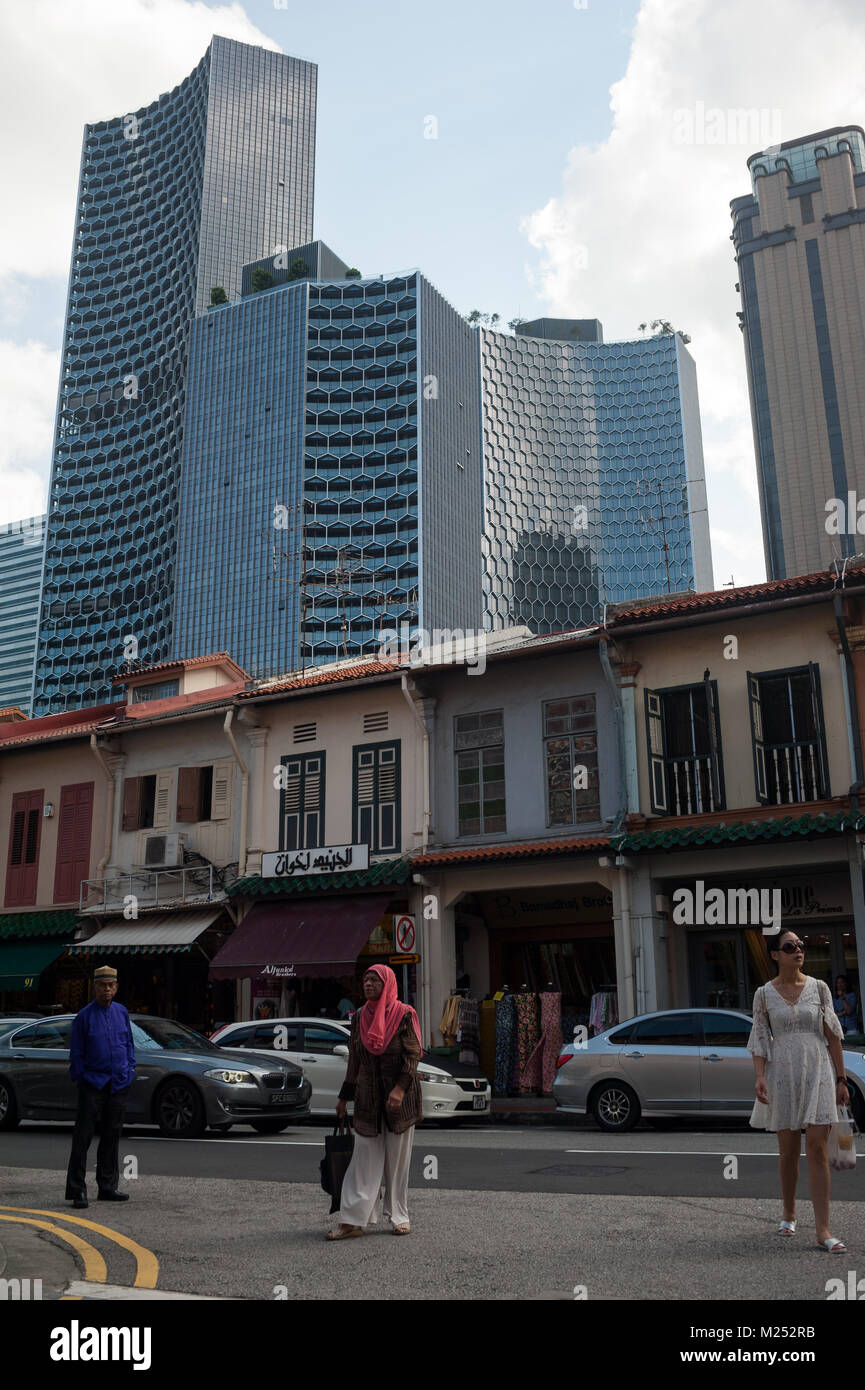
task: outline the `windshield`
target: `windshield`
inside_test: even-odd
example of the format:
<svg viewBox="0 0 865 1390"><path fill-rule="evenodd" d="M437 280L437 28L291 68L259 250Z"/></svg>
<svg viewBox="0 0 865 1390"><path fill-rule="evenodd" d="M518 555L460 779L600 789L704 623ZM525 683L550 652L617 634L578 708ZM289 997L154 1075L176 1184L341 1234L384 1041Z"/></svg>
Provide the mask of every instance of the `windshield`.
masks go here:
<svg viewBox="0 0 865 1390"><path fill-rule="evenodd" d="M138 1049L145 1050L163 1049L188 1052L192 1051L209 1053L214 1051L214 1045L207 1039L187 1028L171 1020L154 1018L145 1020L140 1019L130 1020L134 1044Z"/></svg>

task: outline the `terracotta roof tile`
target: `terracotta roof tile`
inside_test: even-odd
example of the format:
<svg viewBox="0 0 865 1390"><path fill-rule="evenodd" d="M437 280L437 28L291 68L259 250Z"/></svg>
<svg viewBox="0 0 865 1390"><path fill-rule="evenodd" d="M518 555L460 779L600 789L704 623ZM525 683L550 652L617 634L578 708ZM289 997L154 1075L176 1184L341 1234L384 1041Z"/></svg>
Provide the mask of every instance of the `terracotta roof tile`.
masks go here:
<svg viewBox="0 0 865 1390"><path fill-rule="evenodd" d="M336 667L311 668L304 672L295 672L260 683L253 688L245 690L239 695L238 699L248 699L281 692L356 680L372 675L395 673L410 669L407 661L373 659Z"/></svg>
<svg viewBox="0 0 865 1390"><path fill-rule="evenodd" d="M661 595L647 601L609 605L607 612L607 628L613 629L625 626L634 626L663 617L683 615L737 607L756 602L778 600L801 594L825 592L830 595L836 584L837 577L834 570L828 570L745 586L726 588L714 591ZM849 583L859 576L859 569L850 569L847 576Z"/></svg>
<svg viewBox="0 0 865 1390"><path fill-rule="evenodd" d="M430 867L542 857L579 853L598 853L610 848L611 840L606 836L587 836L564 839L556 839L440 850L412 857L411 865Z"/></svg>
<svg viewBox="0 0 865 1390"><path fill-rule="evenodd" d="M122 685L145 676L166 672L170 670L183 671L210 665L226 665L245 681L249 679L249 674L232 659L229 653L224 651L190 658L173 659L145 667L143 666L112 677L112 685Z"/></svg>

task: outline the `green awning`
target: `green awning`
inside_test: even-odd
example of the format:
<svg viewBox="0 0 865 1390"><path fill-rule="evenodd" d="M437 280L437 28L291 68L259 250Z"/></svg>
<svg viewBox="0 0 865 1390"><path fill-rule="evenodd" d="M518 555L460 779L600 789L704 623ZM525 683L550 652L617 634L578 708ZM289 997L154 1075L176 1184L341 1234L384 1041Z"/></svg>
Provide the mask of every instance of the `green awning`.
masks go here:
<svg viewBox="0 0 865 1390"><path fill-rule="evenodd" d="M36 989L40 974L44 970L66 950L69 943L47 942L14 943L0 943L0 990Z"/></svg>
<svg viewBox="0 0 865 1390"><path fill-rule="evenodd" d="M12 940L40 936L65 936L71 938L79 924L78 913L72 910L0 913L0 940Z"/></svg>
<svg viewBox="0 0 865 1390"><path fill-rule="evenodd" d="M846 831L858 831L865 827L865 817L843 812L834 815L805 813L797 817L787 816L756 821L676 826L655 831L651 829L611 838L611 847L619 853L649 850L689 848L713 844L750 842L819 834L840 834Z"/></svg>

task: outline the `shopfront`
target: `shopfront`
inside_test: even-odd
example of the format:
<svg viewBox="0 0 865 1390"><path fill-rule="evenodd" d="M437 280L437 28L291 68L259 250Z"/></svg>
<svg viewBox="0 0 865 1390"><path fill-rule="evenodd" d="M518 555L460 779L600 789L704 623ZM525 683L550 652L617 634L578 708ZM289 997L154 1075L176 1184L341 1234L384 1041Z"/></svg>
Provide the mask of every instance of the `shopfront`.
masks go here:
<svg viewBox="0 0 865 1390"><path fill-rule="evenodd" d="M849 992L855 993L858 1011L857 1026L861 1030L862 1020L858 962L849 876L846 870L820 871L798 875L750 875L746 880L715 877L664 885L670 899L676 890L686 888L695 904L703 903L702 920L684 923L687 940L691 1003L720 1008L729 1007L750 1010L755 990L775 974L775 965L768 953L773 938L764 934L763 926L773 926L772 920L754 922L744 920L743 897L732 898L730 889L763 890L762 904L780 909L780 927L794 929L806 946L804 972L826 982L835 996L838 977L846 977ZM709 898L713 889L721 890L722 897Z"/></svg>
<svg viewBox="0 0 865 1390"><path fill-rule="evenodd" d="M343 1017L363 1002L362 981L364 972L375 962L390 965L397 973L400 997L418 1008L420 955L406 950L410 898L398 882L407 880L408 868L401 861L397 866L381 864L351 877L354 892L332 891L337 876L242 881L234 891L240 922L209 968L212 982L231 983L234 989L232 1016L222 1022L275 1017Z"/></svg>
<svg viewBox="0 0 865 1390"><path fill-rule="evenodd" d="M54 1010L73 1011L81 1006L73 1002L77 995L74 985L79 971L69 961L67 950L73 941L77 924L75 913L70 911L0 914L0 1012L13 1013L17 1010L32 1012Z"/></svg>

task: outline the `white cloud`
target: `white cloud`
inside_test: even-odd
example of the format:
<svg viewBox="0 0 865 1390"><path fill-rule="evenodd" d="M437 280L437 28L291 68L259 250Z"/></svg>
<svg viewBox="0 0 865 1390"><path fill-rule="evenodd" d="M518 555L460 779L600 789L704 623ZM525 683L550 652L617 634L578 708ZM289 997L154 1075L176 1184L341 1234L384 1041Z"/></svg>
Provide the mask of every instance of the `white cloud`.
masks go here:
<svg viewBox="0 0 865 1390"><path fill-rule="evenodd" d="M716 581L756 582L765 575L742 336L737 323L736 266L730 241L730 199L750 192L746 157L762 147L831 126L862 122L865 111L865 17L859 0L742 0L642 0L626 73L611 89L613 129L599 147L576 146L569 155L561 192L525 222L530 242L544 253L539 279L551 314L601 318L607 339L637 337L639 323L663 316L692 336L690 350L697 361ZM689 131L703 143L683 143Z"/></svg>
<svg viewBox="0 0 865 1390"><path fill-rule="evenodd" d="M23 345L0 339L0 414L4 422L0 434L0 523L40 514L44 511L47 480L46 460L50 460L55 406L59 375L59 353L37 342L28 342Z"/></svg>
<svg viewBox="0 0 865 1390"><path fill-rule="evenodd" d="M273 49L279 47L253 25L240 4L213 6L180 0L21 0L4 6L4 36L0 51L0 120L9 134L0 152L0 185L4 190L3 234L0 240L0 274L19 271L30 275L67 274L73 231L83 125L120 116L150 103L158 95L171 89L190 73L202 57L214 33Z"/></svg>
<svg viewBox="0 0 865 1390"><path fill-rule="evenodd" d="M0 183L5 195L0 243L0 283L6 327L13 330L26 311L31 288L18 278L68 275L83 125L125 114L147 104L187 76L201 59L214 33L273 49L279 47L252 24L239 4L209 6L190 0L22 0L4 5L3 42L0 46L0 120L8 134L0 150ZM21 346L0 342L0 417L5 421L0 446L0 519L12 520L41 511L47 489L59 366L56 353L33 341Z"/></svg>

